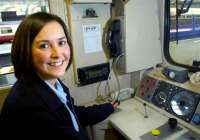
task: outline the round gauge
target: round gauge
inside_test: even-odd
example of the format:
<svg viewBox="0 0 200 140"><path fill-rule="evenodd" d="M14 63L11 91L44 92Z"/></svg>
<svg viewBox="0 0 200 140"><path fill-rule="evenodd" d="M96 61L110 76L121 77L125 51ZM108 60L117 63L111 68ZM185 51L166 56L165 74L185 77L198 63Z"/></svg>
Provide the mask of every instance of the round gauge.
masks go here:
<svg viewBox="0 0 200 140"><path fill-rule="evenodd" d="M195 104L195 100L194 98L191 94L186 91L183 91L179 92L173 96L170 102L171 107L174 112L175 113L180 116L184 116L189 114L193 111L195 107L194 102Z"/></svg>
<svg viewBox="0 0 200 140"><path fill-rule="evenodd" d="M158 105L162 105L166 103L167 101L167 94L165 92L161 91L160 92L159 91L155 97L155 99Z"/></svg>

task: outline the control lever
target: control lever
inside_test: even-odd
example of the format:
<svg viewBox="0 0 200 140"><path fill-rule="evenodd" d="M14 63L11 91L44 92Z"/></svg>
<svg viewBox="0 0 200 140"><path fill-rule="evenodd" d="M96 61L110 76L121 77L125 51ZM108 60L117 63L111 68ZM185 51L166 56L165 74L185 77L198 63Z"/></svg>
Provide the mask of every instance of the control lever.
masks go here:
<svg viewBox="0 0 200 140"><path fill-rule="evenodd" d="M146 103L143 103L144 109L144 118L148 118L148 116L146 108Z"/></svg>

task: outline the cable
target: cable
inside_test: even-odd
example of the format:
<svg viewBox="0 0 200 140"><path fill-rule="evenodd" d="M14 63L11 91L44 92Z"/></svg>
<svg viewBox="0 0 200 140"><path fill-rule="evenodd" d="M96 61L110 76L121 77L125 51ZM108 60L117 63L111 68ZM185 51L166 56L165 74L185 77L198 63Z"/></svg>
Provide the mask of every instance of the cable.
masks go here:
<svg viewBox="0 0 200 140"><path fill-rule="evenodd" d="M99 89L101 85L101 83L100 81L97 87L97 90L96 95L99 96Z"/></svg>
<svg viewBox="0 0 200 140"><path fill-rule="evenodd" d="M95 100L98 102L103 102L105 100L103 96L99 94L99 90L101 85L101 83L100 81L97 87L97 94L96 92L97 96Z"/></svg>
<svg viewBox="0 0 200 140"><path fill-rule="evenodd" d="M111 59L111 63L110 72L108 76L108 78L106 82L106 84L104 88L105 95L103 96L104 95L100 95L99 91L100 89L101 83L100 81L97 87L97 96L96 101L99 102L105 101L106 99L111 100L113 100L117 98L117 94L114 93L111 93L109 81L111 74L112 70L113 71L117 84L118 95L120 93L121 89L120 81L119 80L118 75L119 75L117 66L118 62L119 61L121 57L125 55L125 53L123 53L118 56L118 57ZM113 97L112 95L113 94Z"/></svg>
<svg viewBox="0 0 200 140"><path fill-rule="evenodd" d="M119 74L118 71L117 65L119 60L123 57L121 56L125 56L125 53L120 54L116 59L115 57L115 68L117 72L117 74ZM122 73L122 71L119 72Z"/></svg>
<svg viewBox="0 0 200 140"><path fill-rule="evenodd" d="M110 93L111 93L109 81L107 79L105 87L105 91L106 95L105 95L108 101L112 101L113 100Z"/></svg>
<svg viewBox="0 0 200 140"><path fill-rule="evenodd" d="M105 102L108 97L110 92L110 88L109 81L108 81L110 78L110 74L112 70L112 66L110 69L110 71L108 77L107 81L106 79L106 84L104 89L105 91L105 95L100 95L99 91L100 89L101 83L100 81L97 87L97 89L96 96L97 94L96 101L99 102ZM108 86L108 92L107 92L106 88L107 89Z"/></svg>
<svg viewBox="0 0 200 140"><path fill-rule="evenodd" d="M117 58L114 59L113 64L114 69L113 70L117 83L118 91L118 95L120 93L121 89L121 88L118 76L118 72L117 65L120 58L126 54L124 53L120 54Z"/></svg>

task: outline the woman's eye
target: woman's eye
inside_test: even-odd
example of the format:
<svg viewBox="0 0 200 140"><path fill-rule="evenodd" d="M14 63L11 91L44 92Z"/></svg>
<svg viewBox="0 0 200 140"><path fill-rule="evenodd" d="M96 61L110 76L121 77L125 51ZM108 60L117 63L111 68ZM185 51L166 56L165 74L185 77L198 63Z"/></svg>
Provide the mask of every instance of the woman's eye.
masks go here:
<svg viewBox="0 0 200 140"><path fill-rule="evenodd" d="M61 46L66 45L67 41L63 40L61 41L59 41L59 45Z"/></svg>
<svg viewBox="0 0 200 140"><path fill-rule="evenodd" d="M50 47L49 46L48 44L47 44L42 44L38 46L43 49Z"/></svg>

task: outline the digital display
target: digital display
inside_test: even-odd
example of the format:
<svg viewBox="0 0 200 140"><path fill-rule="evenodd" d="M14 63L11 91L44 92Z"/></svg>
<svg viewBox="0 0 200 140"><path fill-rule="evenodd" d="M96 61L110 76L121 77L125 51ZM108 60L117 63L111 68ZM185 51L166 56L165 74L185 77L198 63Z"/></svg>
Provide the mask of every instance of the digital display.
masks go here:
<svg viewBox="0 0 200 140"><path fill-rule="evenodd" d="M100 76L105 75L106 72L107 74L108 70L107 68L101 68L103 69L95 70L91 70L87 72L87 76L89 76L86 78L95 78Z"/></svg>
<svg viewBox="0 0 200 140"><path fill-rule="evenodd" d="M109 63L101 63L103 64L99 64L85 67L81 68L79 68L77 69L78 73L78 77L79 79L80 85L85 85L90 84L101 81L106 80L107 80L110 72L110 68Z"/></svg>
<svg viewBox="0 0 200 140"><path fill-rule="evenodd" d="M1 28L1 34L12 33L12 28L10 27L3 27L5 28Z"/></svg>

